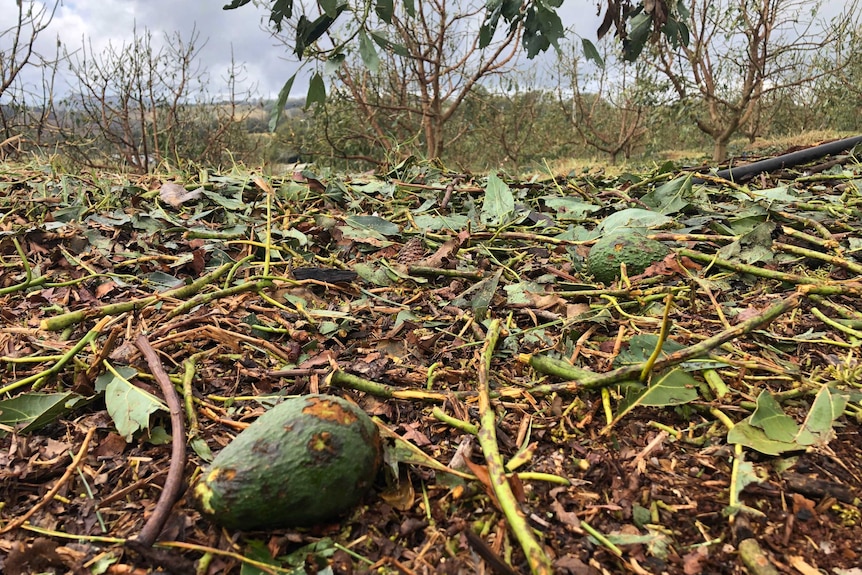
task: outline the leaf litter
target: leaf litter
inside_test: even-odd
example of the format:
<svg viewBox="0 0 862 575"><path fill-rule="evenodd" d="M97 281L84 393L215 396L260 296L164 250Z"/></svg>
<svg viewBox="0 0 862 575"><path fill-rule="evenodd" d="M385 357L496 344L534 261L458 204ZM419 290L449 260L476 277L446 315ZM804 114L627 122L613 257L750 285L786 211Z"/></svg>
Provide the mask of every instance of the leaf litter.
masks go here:
<svg viewBox="0 0 862 575"><path fill-rule="evenodd" d="M739 573L767 568L850 572L859 565L862 365L860 166L847 161L813 177L787 171L740 183L709 177L703 183L671 166L618 177L595 174L524 181L493 173L484 179L417 162L383 175L339 175L307 167L283 179L240 172L131 177L106 174L58 174L42 166L5 165L0 180L0 388L0 561L4 573L125 573L153 568L176 573ZM376 418L387 444L387 465L373 496L339 522L304 530L228 533L203 520L185 497L175 501L152 550L136 539L159 506L171 459L172 423L151 369L134 342L145 334L183 402L184 438L192 448L181 465L186 483L240 430L285 395L322 392L347 396ZM662 242L674 252L639 275L598 285L583 267L590 246L604 235L624 230Z"/></svg>

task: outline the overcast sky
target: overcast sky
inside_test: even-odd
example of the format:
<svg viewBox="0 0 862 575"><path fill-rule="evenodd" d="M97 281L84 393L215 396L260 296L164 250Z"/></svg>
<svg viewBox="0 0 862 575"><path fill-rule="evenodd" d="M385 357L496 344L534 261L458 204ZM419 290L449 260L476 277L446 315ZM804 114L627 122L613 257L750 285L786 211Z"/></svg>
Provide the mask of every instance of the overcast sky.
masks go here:
<svg viewBox="0 0 862 575"><path fill-rule="evenodd" d="M224 77L231 61L231 50L236 61L245 65L249 84L255 83L259 96L273 97L298 65L289 59L289 51L270 37L261 27L268 14L266 10L250 4L236 10L226 11L221 8L229 0L65 0L58 10L53 22L40 38L39 51L45 55L53 55L57 38L71 51L80 48L84 38L98 51L110 42L117 46L130 39L135 25L138 30L149 29L160 42L164 33L180 32L184 38L189 38L194 28L200 33L199 43L205 43L199 54L200 64L209 72L210 90L213 94L223 93ZM560 12L566 26L575 26L579 34L594 40L595 32L600 20L596 13L597 0L566 0ZM5 6L0 12L0 31L8 29L16 16L12 0L1 0ZM844 0L827 0L828 12L837 12ZM298 80L294 96L304 95L304 89ZM0 39L0 51L8 46L9 36ZM69 89L61 84L57 89L64 92ZM31 71L27 81L36 80Z"/></svg>
<svg viewBox="0 0 862 575"><path fill-rule="evenodd" d="M81 48L83 38L98 51L112 42L117 48L131 38L135 27L140 31L147 28L159 42L165 33L180 32L184 38L189 38L193 29L200 33L199 43L206 42L199 54L199 60L210 76L210 90L215 93L223 92L223 79L231 63L231 50L236 61L245 65L249 82L256 84L258 93L264 97L274 97L298 65L289 50L269 36L261 26L267 22L268 11L252 4L230 11L221 9L229 0L64 0L50 26L40 37L38 47L42 55L53 56L57 38L71 51ZM579 14L579 19L593 35L598 24L594 0L568 0L567 5ZM16 16L12 0L0 0L5 6L0 12L0 31L10 28ZM304 96L304 82L298 80L294 89L296 96ZM38 81L38 76L32 69L27 75L28 84ZM8 46L9 37L0 39L0 50ZM57 88L65 93L69 87L62 85Z"/></svg>
<svg viewBox="0 0 862 575"><path fill-rule="evenodd" d="M224 11L225 0L63 0L50 26L40 37L38 49L44 56L53 56L58 38L70 52L80 49L84 40L98 52L111 42L116 48L131 40L135 26L139 32L147 29L153 33L154 41L161 42L165 33L179 32L184 39L190 39L193 29L199 33L198 45L203 45L199 53L199 64L208 71L212 92L220 93L231 61L231 51L236 62L244 65L249 82L257 84L258 92L264 97L277 92L296 67L296 62L285 59L287 50L260 28L267 11L250 4L238 10ZM4 6L0 13L0 31L5 30L14 24L16 16L12 0L1 0ZM11 38L0 38L0 49L7 48ZM66 86L59 86L60 90L67 90ZM32 70L28 80L33 81Z"/></svg>

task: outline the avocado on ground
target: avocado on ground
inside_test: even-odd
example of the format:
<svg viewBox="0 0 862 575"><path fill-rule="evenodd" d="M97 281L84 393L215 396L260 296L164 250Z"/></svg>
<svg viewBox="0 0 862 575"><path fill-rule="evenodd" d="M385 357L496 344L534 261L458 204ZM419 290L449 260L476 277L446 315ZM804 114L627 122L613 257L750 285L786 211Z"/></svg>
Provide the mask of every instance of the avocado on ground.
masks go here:
<svg viewBox="0 0 862 575"><path fill-rule="evenodd" d="M630 230L617 230L608 235L601 238L593 245L587 257L586 264L587 271L594 276L597 281L608 284L620 277L620 265L625 262L627 275L633 276L642 273L652 264L662 260L672 251L660 242L650 239L638 232Z"/></svg>
<svg viewBox="0 0 862 575"><path fill-rule="evenodd" d="M376 425L362 410L340 397L328 395L306 395L288 399L267 411L220 451L194 488L194 499L202 513L216 523L228 528L244 530L313 525L333 520L351 510L371 487L382 463L382 447Z"/></svg>

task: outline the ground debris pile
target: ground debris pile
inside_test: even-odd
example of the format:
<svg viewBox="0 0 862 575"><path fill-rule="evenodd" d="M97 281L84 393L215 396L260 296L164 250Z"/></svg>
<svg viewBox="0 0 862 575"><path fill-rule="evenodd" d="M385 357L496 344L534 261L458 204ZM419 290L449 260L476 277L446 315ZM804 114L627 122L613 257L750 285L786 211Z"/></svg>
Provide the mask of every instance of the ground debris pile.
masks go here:
<svg viewBox="0 0 862 575"><path fill-rule="evenodd" d="M282 179L244 173L125 177L102 174L68 175L40 166L5 165L0 180L0 568L4 573L135 573L153 569L176 573L676 573L853 572L860 558L862 465L862 361L862 203L860 166L844 163L810 176L788 171L741 184L710 177L701 180L667 165L650 173L513 180L499 173L477 178L426 164L402 166L384 175L344 176L308 167ZM187 497L203 466L242 429L285 396L321 392L346 397L375 418L385 445L385 464L371 495L342 520L309 528L242 532L223 530L203 518ZM635 242L642 236L667 247L653 262L614 262L608 283L598 283L584 265L592 244L611 233ZM172 481L182 481L178 500L166 495ZM172 443L188 450L172 465Z"/></svg>

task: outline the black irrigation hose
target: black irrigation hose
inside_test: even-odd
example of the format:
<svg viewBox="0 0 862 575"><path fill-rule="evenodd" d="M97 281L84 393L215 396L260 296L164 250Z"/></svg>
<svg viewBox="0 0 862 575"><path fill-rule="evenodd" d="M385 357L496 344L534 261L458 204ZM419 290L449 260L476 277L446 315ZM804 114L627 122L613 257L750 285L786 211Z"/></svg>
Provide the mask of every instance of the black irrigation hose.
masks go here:
<svg viewBox="0 0 862 575"><path fill-rule="evenodd" d="M775 157L755 162L747 165L721 170L716 173L714 177L734 181L740 181L763 172L769 172L806 163L820 158L839 153L852 148L862 142L862 135L835 141ZM703 179L695 177L692 183L704 183Z"/></svg>

